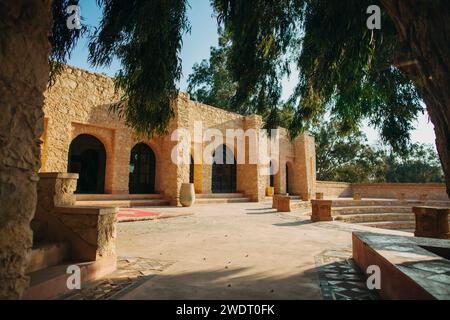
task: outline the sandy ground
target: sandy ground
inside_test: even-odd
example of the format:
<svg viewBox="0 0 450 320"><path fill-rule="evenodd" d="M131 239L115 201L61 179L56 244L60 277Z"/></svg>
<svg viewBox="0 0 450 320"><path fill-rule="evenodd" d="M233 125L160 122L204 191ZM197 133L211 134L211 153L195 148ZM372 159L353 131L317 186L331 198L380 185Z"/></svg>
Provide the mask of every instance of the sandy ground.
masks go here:
<svg viewBox="0 0 450 320"><path fill-rule="evenodd" d="M351 229L372 229L336 222L310 223L309 217L299 212L286 214L274 212L269 203L247 203L240 204L201 205L190 208L164 208L164 212L189 212L195 215L161 220L125 223L120 223L118 227L118 256L123 257L138 257L154 259L171 265L122 297L122 299L311 299L322 299L315 264L315 257L326 250L351 247Z"/></svg>

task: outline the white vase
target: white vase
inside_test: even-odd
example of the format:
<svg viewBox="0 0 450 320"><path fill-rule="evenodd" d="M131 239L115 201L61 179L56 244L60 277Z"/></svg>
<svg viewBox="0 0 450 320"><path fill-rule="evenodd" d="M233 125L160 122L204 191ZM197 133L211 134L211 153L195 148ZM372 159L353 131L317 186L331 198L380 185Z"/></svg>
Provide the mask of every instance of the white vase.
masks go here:
<svg viewBox="0 0 450 320"><path fill-rule="evenodd" d="M192 183L185 183L181 185L180 196L180 202L183 207L188 207L192 206L195 202L195 191L194 184Z"/></svg>

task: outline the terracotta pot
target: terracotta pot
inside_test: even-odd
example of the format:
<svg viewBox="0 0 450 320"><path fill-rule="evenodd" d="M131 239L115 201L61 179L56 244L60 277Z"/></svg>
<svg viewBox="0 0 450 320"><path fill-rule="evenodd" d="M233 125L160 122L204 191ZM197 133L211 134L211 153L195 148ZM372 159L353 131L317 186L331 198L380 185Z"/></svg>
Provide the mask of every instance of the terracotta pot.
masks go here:
<svg viewBox="0 0 450 320"><path fill-rule="evenodd" d="M188 207L192 206L195 202L195 193L194 184L192 183L185 183L181 185L180 196L180 202L183 207Z"/></svg>
<svg viewBox="0 0 450 320"><path fill-rule="evenodd" d="M267 187L266 190L266 196L271 197L274 195L274 187Z"/></svg>

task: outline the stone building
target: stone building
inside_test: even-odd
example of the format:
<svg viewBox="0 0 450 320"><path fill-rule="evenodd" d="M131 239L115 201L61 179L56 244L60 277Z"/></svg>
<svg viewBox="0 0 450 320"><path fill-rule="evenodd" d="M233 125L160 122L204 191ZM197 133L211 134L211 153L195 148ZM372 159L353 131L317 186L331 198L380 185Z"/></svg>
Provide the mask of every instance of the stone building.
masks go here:
<svg viewBox="0 0 450 320"><path fill-rule="evenodd" d="M225 134L227 129L254 130L258 133L262 126L262 119L258 116L243 116L189 100L189 94L181 93L173 104L175 116L170 122L167 135L157 137L151 140L138 138L122 119L109 112L111 104L118 101L120 96L114 89L113 81L110 77L67 66L54 85L47 90L45 104L45 129L42 139L42 163L41 172L72 172L80 174L77 191L81 194L159 194L173 205L179 205L179 192L182 183L193 182L197 194L227 193L242 193L252 201L260 201L265 197L266 187L272 185L275 189L275 193L287 193L306 196L315 193L315 149L314 138L306 133L291 141L285 129L279 129L279 149L271 160L279 165L279 171L272 176L267 173L267 166L250 162L229 164L206 163L202 161L208 148L206 143L199 141L191 142L191 163L175 164L170 155L179 142L173 140L171 134L177 129L185 129L194 135L194 122L201 121L203 130L216 129ZM237 146L228 145L225 140L224 145L216 150L225 150L235 158L242 156ZM248 153L251 141L244 138L245 150Z"/></svg>

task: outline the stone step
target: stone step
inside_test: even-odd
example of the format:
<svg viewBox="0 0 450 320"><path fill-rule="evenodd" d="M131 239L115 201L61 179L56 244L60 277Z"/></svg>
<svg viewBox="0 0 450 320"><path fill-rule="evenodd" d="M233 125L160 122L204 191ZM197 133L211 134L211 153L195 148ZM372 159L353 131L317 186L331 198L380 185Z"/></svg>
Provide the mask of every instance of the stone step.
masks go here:
<svg viewBox="0 0 450 320"><path fill-rule="evenodd" d="M415 216L411 213L370 213L368 214L342 215L335 217L335 220L350 223L363 223L378 222L401 221L415 221Z"/></svg>
<svg viewBox="0 0 450 320"><path fill-rule="evenodd" d="M65 261L70 260L70 245L67 243L61 242L63 243L35 243L31 253L30 261L26 270L26 273L30 273L60 264Z"/></svg>
<svg viewBox="0 0 450 320"><path fill-rule="evenodd" d="M77 201L75 205L86 207L117 207L121 208L144 207L165 206L169 206L169 201L161 199L149 199L147 200L115 200L105 201L107 200L101 201Z"/></svg>
<svg viewBox="0 0 450 320"><path fill-rule="evenodd" d="M44 300L55 299L72 291L67 286L68 277L72 275L68 273L68 267L73 265L80 267L80 278L81 286L90 281L98 279L116 270L116 257L102 260L90 262L82 262L78 263L74 262L70 262L53 266L27 274L30 278L30 284L28 289L24 293L22 299L27 300Z"/></svg>
<svg viewBox="0 0 450 320"><path fill-rule="evenodd" d="M244 194L242 193L212 193L208 194L196 194L196 199L214 199L221 198L219 199L230 198L244 198Z"/></svg>
<svg viewBox="0 0 450 320"><path fill-rule="evenodd" d="M76 196L76 200L79 201L103 201L130 200L145 200L162 199L162 196L159 194L77 194Z"/></svg>
<svg viewBox="0 0 450 320"><path fill-rule="evenodd" d="M355 206L351 207L335 207L331 209L333 215L343 215L362 214L385 213L412 213L411 207L401 206Z"/></svg>
<svg viewBox="0 0 450 320"><path fill-rule="evenodd" d="M364 199L357 201L350 199L332 199L332 207L340 207L363 206L406 206L410 207L419 206L448 207L450 206L450 202L448 201L429 200L424 202L425 201L413 200L404 200L400 201L395 199Z"/></svg>
<svg viewBox="0 0 450 320"><path fill-rule="evenodd" d="M410 206L396 200L369 200L365 199L358 201L347 199L343 200L332 200L332 207L350 207L357 206L355 207L374 206Z"/></svg>
<svg viewBox="0 0 450 320"><path fill-rule="evenodd" d="M369 227L379 228L383 229L400 230L408 230L415 229L415 222L410 220L406 220L408 221L392 221L374 222L362 223L361 225Z"/></svg>
<svg viewBox="0 0 450 320"><path fill-rule="evenodd" d="M235 203L242 203L251 202L250 198L240 197L242 198L200 198L196 199L195 204L199 205L202 204L216 204Z"/></svg>

